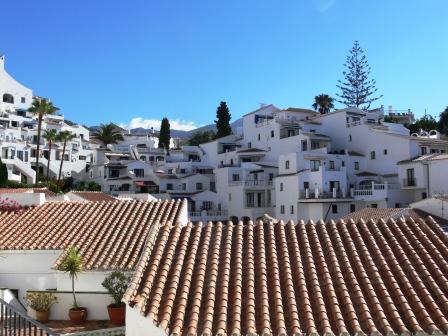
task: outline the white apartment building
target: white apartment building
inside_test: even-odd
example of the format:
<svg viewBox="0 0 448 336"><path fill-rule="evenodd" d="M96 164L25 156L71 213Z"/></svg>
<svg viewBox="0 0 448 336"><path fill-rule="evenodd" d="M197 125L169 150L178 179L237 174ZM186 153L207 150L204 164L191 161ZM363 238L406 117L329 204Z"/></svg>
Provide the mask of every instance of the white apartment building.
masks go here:
<svg viewBox="0 0 448 336"><path fill-rule="evenodd" d="M2 162L7 165L8 173L8 179L19 182L34 183L36 178L36 172L35 161L36 155L40 155L40 173L45 174L48 163L47 159L50 155L50 178L58 175L62 154L62 145L57 143L53 145L51 153L45 140L41 138L40 154L36 154L37 140L37 119L27 110L31 105L33 98L32 90L22 85L7 73L4 67L6 59L1 55L0 60L0 151ZM67 145L64 157L64 161L62 173L63 177L83 178L92 159L91 145L89 141L89 130L82 126L65 121L62 115L51 115L44 118L42 125L42 136L46 130L55 129L59 132L66 130L71 131L76 137Z"/></svg>

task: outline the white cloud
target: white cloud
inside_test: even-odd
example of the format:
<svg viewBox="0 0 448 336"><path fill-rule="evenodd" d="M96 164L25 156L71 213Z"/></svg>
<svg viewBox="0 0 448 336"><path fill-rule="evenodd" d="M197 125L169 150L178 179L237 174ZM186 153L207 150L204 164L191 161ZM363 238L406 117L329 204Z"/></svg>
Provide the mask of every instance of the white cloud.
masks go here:
<svg viewBox="0 0 448 336"><path fill-rule="evenodd" d="M152 127L157 130L160 130L161 120L151 119L144 119L141 117L136 117L131 119L129 123L125 124L123 123L119 126L128 129L132 129L141 127L147 129ZM175 119L173 120L169 120L171 129L178 130L189 131L198 128L198 127L194 122L185 120Z"/></svg>
<svg viewBox="0 0 448 336"><path fill-rule="evenodd" d="M316 0L313 2L315 2L317 9L320 12L324 12L328 10L334 6L335 2L335 0Z"/></svg>

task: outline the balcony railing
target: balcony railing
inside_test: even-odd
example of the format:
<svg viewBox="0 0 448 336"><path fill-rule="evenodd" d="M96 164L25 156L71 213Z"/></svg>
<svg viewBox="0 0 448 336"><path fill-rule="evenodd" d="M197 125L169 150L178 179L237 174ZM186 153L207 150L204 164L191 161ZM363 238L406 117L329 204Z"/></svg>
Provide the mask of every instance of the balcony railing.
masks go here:
<svg viewBox="0 0 448 336"><path fill-rule="evenodd" d="M0 298L0 335L17 335L38 336L45 335L57 336L61 335L55 332L54 332L46 326L33 319L24 313L18 310L14 307L6 302Z"/></svg>
<svg viewBox="0 0 448 336"><path fill-rule="evenodd" d="M229 185L232 186L239 186L243 185L247 187L260 186L271 186L273 185L273 181L271 180L246 180L244 181L233 181L229 182Z"/></svg>
<svg viewBox="0 0 448 336"><path fill-rule="evenodd" d="M404 178L403 181L403 186L406 187L413 187L417 186L417 180L414 178L408 179L410 178Z"/></svg>

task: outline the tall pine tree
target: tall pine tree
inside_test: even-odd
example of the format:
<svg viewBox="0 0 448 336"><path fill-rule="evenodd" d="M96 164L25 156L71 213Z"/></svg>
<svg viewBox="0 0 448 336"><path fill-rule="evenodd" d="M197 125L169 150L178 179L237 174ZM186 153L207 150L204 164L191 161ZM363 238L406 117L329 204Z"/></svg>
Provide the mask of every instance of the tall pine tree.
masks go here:
<svg viewBox="0 0 448 336"><path fill-rule="evenodd" d="M443 134L448 136L448 107L446 107L444 111L440 114L439 125L439 131Z"/></svg>
<svg viewBox="0 0 448 336"><path fill-rule="evenodd" d="M168 119L167 118L163 118L161 124L161 126L159 136L159 141L158 146L159 148L163 148L167 151L169 151L170 141L171 138L170 133L170 124Z"/></svg>
<svg viewBox="0 0 448 336"><path fill-rule="evenodd" d="M344 77L344 81L338 80L337 87L341 90L341 94L335 94L339 97L338 102L350 107L357 107L366 110L370 108L371 103L381 98L383 95L374 97L374 95L377 91L375 79L369 79L371 69L364 54L364 52L356 40L349 54L344 65L346 69L343 73Z"/></svg>
<svg viewBox="0 0 448 336"><path fill-rule="evenodd" d="M231 115L229 111L229 109L226 103L227 102L221 101L219 107L217 108L215 124L217 129L216 138L219 138L232 134L232 130L230 125Z"/></svg>

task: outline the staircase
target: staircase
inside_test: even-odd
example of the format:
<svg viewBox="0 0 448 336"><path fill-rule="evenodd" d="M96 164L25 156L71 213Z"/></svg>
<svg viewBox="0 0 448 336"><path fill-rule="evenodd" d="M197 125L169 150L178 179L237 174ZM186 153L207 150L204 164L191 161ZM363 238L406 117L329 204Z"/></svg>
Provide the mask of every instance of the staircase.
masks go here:
<svg viewBox="0 0 448 336"><path fill-rule="evenodd" d="M24 162L18 159L18 158L15 158L11 159L2 159L2 162L6 164L7 165L12 165L16 167L21 173L25 175L30 179L32 183L34 183L36 178L36 173L31 167L31 166L30 162Z"/></svg>

